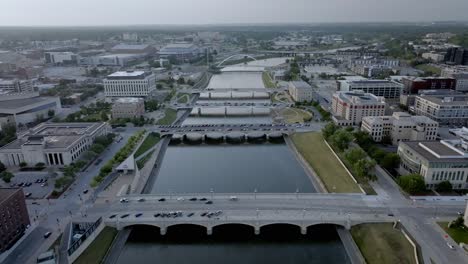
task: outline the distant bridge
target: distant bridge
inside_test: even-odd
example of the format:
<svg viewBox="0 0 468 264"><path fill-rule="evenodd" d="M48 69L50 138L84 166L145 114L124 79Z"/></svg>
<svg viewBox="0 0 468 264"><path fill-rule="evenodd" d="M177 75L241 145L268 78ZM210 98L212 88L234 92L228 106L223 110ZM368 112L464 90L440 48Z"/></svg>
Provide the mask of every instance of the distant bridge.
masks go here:
<svg viewBox="0 0 468 264"><path fill-rule="evenodd" d="M222 65L223 64L228 61L232 59L233 58L240 57L245 58L249 58L253 60L253 61L257 61L256 60L253 56L246 54L235 54L233 55L232 55L223 60L219 63L218 62L217 67L221 67Z"/></svg>

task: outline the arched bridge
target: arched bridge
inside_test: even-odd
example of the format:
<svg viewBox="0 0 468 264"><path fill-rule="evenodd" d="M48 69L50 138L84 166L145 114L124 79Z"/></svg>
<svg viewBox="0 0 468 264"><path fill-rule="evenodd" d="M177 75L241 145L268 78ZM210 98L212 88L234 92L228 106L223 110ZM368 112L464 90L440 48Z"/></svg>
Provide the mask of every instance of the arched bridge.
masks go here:
<svg viewBox="0 0 468 264"><path fill-rule="evenodd" d="M223 60L219 63L218 62L217 67L221 67L224 62L225 64L225 62L230 60L234 58L240 57L245 58L249 58L255 61L257 60L252 56L247 54L236 54L231 56L230 56Z"/></svg>

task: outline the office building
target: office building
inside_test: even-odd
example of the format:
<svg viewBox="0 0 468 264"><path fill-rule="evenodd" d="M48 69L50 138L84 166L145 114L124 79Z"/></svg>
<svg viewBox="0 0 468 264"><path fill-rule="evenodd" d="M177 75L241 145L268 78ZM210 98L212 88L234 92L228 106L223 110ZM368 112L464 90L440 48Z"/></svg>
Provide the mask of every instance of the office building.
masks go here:
<svg viewBox="0 0 468 264"><path fill-rule="evenodd" d="M46 63L51 64L57 64L61 65L66 64L77 64L79 60L79 59L78 55L72 52L45 52L44 54Z"/></svg>
<svg viewBox="0 0 468 264"><path fill-rule="evenodd" d="M462 140L442 140L440 141L411 141L399 143L398 152L401 161L399 170L401 175L412 173L420 174L424 179L427 188L432 189L436 188L439 183L443 181L449 181L454 189L464 189L468 188L468 143Z"/></svg>
<svg viewBox="0 0 468 264"><path fill-rule="evenodd" d="M448 89L455 90L456 86L456 81L454 78L438 77L423 77L425 78L419 77L408 76L402 78L402 82L404 86L404 93L409 94L416 94L420 90Z"/></svg>
<svg viewBox="0 0 468 264"><path fill-rule="evenodd" d="M359 125L361 122L363 117L370 116L384 116L386 104L384 97L378 97L372 94L361 91L355 91L353 92L335 92L332 98L332 109L333 119L336 124L344 126L350 126Z"/></svg>
<svg viewBox="0 0 468 264"><path fill-rule="evenodd" d="M293 81L289 82L288 90L290 95L295 102L307 102L312 101L313 97L313 90L311 86L307 83L303 81Z"/></svg>
<svg viewBox="0 0 468 264"><path fill-rule="evenodd" d="M117 54L134 54L151 55L155 53L156 49L150 45L144 44L119 44L111 48L111 52Z"/></svg>
<svg viewBox="0 0 468 264"><path fill-rule="evenodd" d="M353 73L368 77L375 77L381 75L390 75L394 73L393 68L389 66L381 65L373 65L357 64L353 64L350 68L350 69Z"/></svg>
<svg viewBox="0 0 468 264"><path fill-rule="evenodd" d="M31 123L36 122L40 117L45 118L49 117L49 113L58 114L62 111L60 99L59 97L45 97L39 96L38 91L33 93L20 93L2 94L0 97L0 129L7 124L12 124L18 127Z"/></svg>
<svg viewBox="0 0 468 264"><path fill-rule="evenodd" d="M18 135L18 139L0 148L0 161L7 166L12 167L19 166L21 162L25 162L32 167L38 163L42 163L48 166L53 166L62 167L77 161L80 157L82 153L89 149L93 143L96 137L107 135L111 130L110 126L106 123L41 123L24 134Z"/></svg>
<svg viewBox="0 0 468 264"><path fill-rule="evenodd" d="M173 56L177 59L182 60L189 60L199 56L202 52L200 48L196 45L191 43L176 43L174 44L170 44L160 49L159 54L161 58L167 58Z"/></svg>
<svg viewBox="0 0 468 264"><path fill-rule="evenodd" d="M33 92L33 86L31 81L29 80L8 79L0 79L0 95L2 95L8 93L16 93L29 92Z"/></svg>
<svg viewBox="0 0 468 264"><path fill-rule="evenodd" d="M439 125L447 125L464 126L468 125L468 95L453 95L449 96L443 95L421 95L415 97L414 113L417 115L421 115L426 116L439 123Z"/></svg>
<svg viewBox="0 0 468 264"><path fill-rule="evenodd" d="M420 56L425 59L430 60L433 62L440 62L444 61L445 55L446 54L431 52L426 52L428 53L424 53Z"/></svg>
<svg viewBox="0 0 468 264"><path fill-rule="evenodd" d="M351 92L359 90L363 91L366 93L370 93L376 96L383 97L388 99L392 99L399 98L403 87L403 85L397 82L384 80L339 80L339 87L340 91L344 91Z"/></svg>
<svg viewBox="0 0 468 264"><path fill-rule="evenodd" d="M113 102L112 109L112 118L130 118L139 117L143 115L145 111L144 102L145 101L141 98L120 98Z"/></svg>
<svg viewBox="0 0 468 264"><path fill-rule="evenodd" d="M467 49L460 47L452 47L448 49L446 54L444 60L447 64L456 65L468 65L468 49Z"/></svg>
<svg viewBox="0 0 468 264"><path fill-rule="evenodd" d="M460 95L464 94L458 91L445 89L440 89L438 90L420 90L415 94L404 94L400 95L400 105L403 105L409 108L410 111L413 111L412 107L414 107L416 97L420 95L430 96L432 95L443 96Z"/></svg>
<svg viewBox="0 0 468 264"><path fill-rule="evenodd" d="M0 254L13 246L16 241L20 239L23 234L30 223L29 217L25 201L25 197L21 188L0 188Z"/></svg>
<svg viewBox="0 0 468 264"><path fill-rule="evenodd" d="M139 61L143 59L146 56L143 54L108 54L106 55L92 56L88 57L84 57L80 58L80 65L105 66L109 66L124 67Z"/></svg>
<svg viewBox="0 0 468 264"><path fill-rule="evenodd" d="M151 72L137 71L120 71L112 74L108 76L103 80L105 96L108 97L144 97L151 96L156 89L155 75Z"/></svg>
<svg viewBox="0 0 468 264"><path fill-rule="evenodd" d="M373 116L363 117L362 120L361 131L365 131L372 137L375 142L381 142L386 137L390 138L393 145L397 145L401 141L409 141L426 140L424 141L436 140L438 131L438 123L425 116L411 116L410 114L403 112L396 112L391 116Z"/></svg>

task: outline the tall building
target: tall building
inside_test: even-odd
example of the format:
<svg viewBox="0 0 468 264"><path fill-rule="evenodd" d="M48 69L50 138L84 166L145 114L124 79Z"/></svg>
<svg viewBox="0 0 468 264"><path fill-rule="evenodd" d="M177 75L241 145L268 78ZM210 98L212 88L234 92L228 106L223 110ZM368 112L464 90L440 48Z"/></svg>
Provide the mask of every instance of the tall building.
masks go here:
<svg viewBox="0 0 468 264"><path fill-rule="evenodd" d="M362 120L361 130L366 132L377 142L381 142L384 137L389 137L392 141L392 145L397 145L401 141L411 141L424 140L428 141L432 140L436 140L438 131L438 123L425 116L411 116L410 114L403 112L396 112L391 116L373 116L363 117Z"/></svg>
<svg viewBox="0 0 468 264"><path fill-rule="evenodd" d="M417 115L421 115L426 116L437 122L441 125L449 125L464 126L468 125L468 95L420 95L415 97L414 113Z"/></svg>
<svg viewBox="0 0 468 264"><path fill-rule="evenodd" d="M454 78L438 77L423 77L425 78L408 76L402 78L402 82L404 86L404 90L406 94L415 94L419 92L417 91L424 90L447 89L455 90L456 86L456 81Z"/></svg>
<svg viewBox="0 0 468 264"><path fill-rule="evenodd" d="M156 89L156 83L154 74L150 72L138 71L120 71L112 74L108 76L104 79L104 91L106 97L144 97L151 96Z"/></svg>
<svg viewBox="0 0 468 264"><path fill-rule="evenodd" d="M468 188L468 145L466 141L458 140L424 141L419 141L399 142L398 153L400 157L400 174L406 174L413 173L420 174L424 179L427 188L434 189L441 181L449 181L452 185L454 189L464 189Z"/></svg>
<svg viewBox="0 0 468 264"><path fill-rule="evenodd" d="M111 52L113 53L122 54L136 54L151 55L155 53L156 49L150 45L144 44L119 44L111 48Z"/></svg>
<svg viewBox="0 0 468 264"><path fill-rule="evenodd" d="M399 83L393 81L381 80L343 80L339 82L340 91L346 91L351 92L359 90L363 91L366 93L370 93L376 96L384 97L388 99L392 99L399 98L403 87L403 85Z"/></svg>
<svg viewBox="0 0 468 264"><path fill-rule="evenodd" d="M113 102L112 109L112 118L130 118L139 117L143 115L145 111L144 102L145 101L141 98L120 98Z"/></svg>
<svg viewBox="0 0 468 264"><path fill-rule="evenodd" d="M34 92L33 91L33 86L31 81L29 80L8 79L0 79L0 94L11 93Z"/></svg>
<svg viewBox="0 0 468 264"><path fill-rule="evenodd" d="M72 52L47 52L45 53L44 54L46 63L55 64L77 64L79 60L79 56Z"/></svg>
<svg viewBox="0 0 468 264"><path fill-rule="evenodd" d="M311 86L307 83L303 81L291 81L293 82L289 82L288 90L290 95L295 102L307 102L312 101L313 97L313 90Z"/></svg>
<svg viewBox="0 0 468 264"><path fill-rule="evenodd" d="M175 56L177 59L184 60L188 60L199 56L202 52L198 46L194 44L190 43L177 43L173 44L170 44L160 49L159 54L161 58L167 58L171 56Z"/></svg>
<svg viewBox="0 0 468 264"><path fill-rule="evenodd" d="M336 92L332 98L332 113L334 122L339 125L348 126L359 125L361 122L363 117L370 116L384 116L386 103L384 98L375 96L375 95L361 91L355 91L353 92Z"/></svg>
<svg viewBox="0 0 468 264"><path fill-rule="evenodd" d="M447 64L458 65L468 65L468 49L467 49L460 47L453 47L448 49L444 60Z"/></svg>
<svg viewBox="0 0 468 264"><path fill-rule="evenodd" d="M23 134L17 137L19 138L0 148L0 161L7 166L12 167L19 166L21 162L25 162L32 167L38 163L42 163L48 166L53 166L62 167L77 161L82 153L89 149L93 143L96 137L107 135L111 130L110 126L106 123L42 123Z"/></svg>
<svg viewBox="0 0 468 264"><path fill-rule="evenodd" d="M30 222L23 192L21 188L0 188L0 253L1 253L13 246L15 242L21 238Z"/></svg>

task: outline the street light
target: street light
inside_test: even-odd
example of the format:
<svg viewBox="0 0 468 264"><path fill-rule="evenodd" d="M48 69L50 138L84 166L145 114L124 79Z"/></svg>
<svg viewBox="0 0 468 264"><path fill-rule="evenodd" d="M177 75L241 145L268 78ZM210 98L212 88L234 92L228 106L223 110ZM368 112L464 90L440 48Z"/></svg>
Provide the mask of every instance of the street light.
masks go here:
<svg viewBox="0 0 468 264"><path fill-rule="evenodd" d="M213 201L213 196L214 192L213 188L210 188L211 198Z"/></svg>
<svg viewBox="0 0 468 264"><path fill-rule="evenodd" d="M298 187L296 190L296 199L298 199L299 189Z"/></svg>
<svg viewBox="0 0 468 264"><path fill-rule="evenodd" d="M256 199L257 189L255 187L254 192L254 199Z"/></svg>

